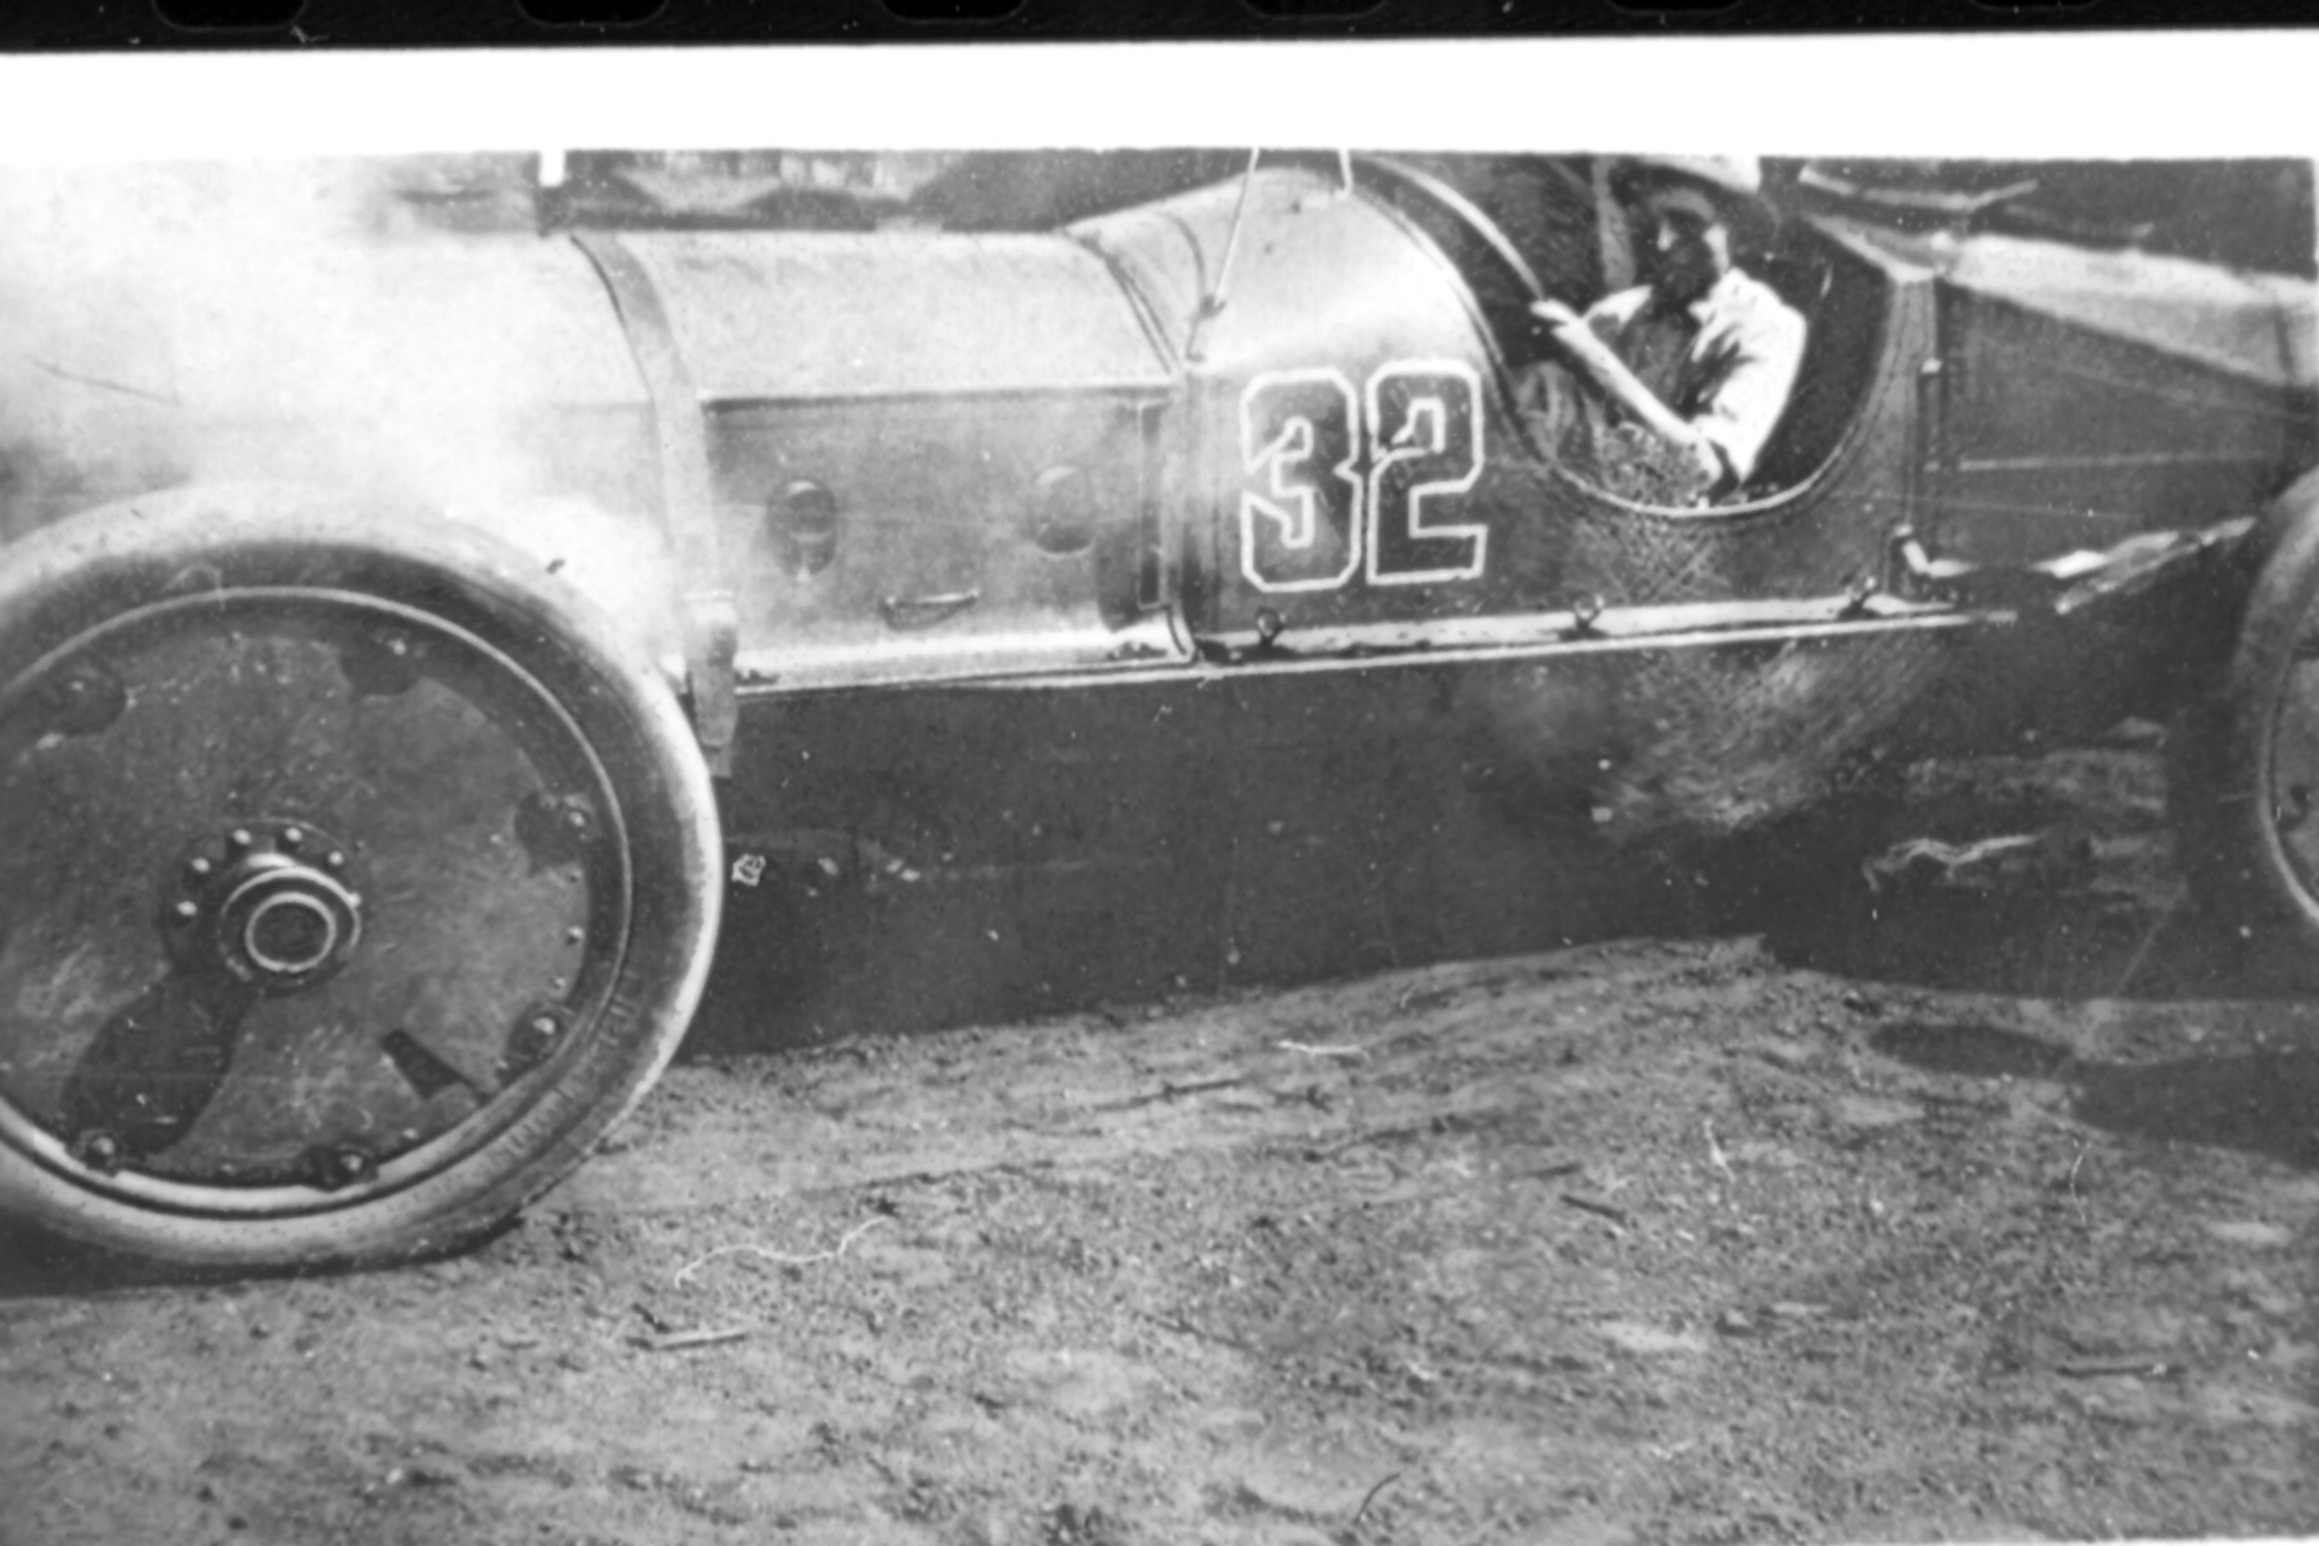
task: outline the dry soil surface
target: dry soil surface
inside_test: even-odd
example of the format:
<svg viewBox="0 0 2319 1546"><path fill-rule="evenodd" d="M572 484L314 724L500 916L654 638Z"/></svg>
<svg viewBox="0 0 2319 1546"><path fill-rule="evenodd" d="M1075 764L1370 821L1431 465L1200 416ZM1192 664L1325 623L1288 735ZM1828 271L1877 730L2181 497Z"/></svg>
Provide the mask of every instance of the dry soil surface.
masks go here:
<svg viewBox="0 0 2319 1546"><path fill-rule="evenodd" d="M26 1237L0 1237L0 1539L9 1542L498 1542L1248 1543L2015 1539L2319 1530L2319 1013L2196 942L2183 922L2147 749L1920 775L1919 829L1960 839L2076 819L2086 862L1922 874L1877 898L1852 885L1756 927L1025 1025L682 1064L605 1153L507 1233L461 1257L407 1270L301 1280L127 1287Z"/></svg>

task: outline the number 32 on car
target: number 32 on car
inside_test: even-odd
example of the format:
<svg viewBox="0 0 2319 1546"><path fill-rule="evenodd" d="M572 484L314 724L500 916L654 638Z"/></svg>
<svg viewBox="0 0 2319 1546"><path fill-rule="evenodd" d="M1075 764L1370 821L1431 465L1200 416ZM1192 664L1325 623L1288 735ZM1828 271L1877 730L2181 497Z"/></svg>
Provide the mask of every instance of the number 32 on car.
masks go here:
<svg viewBox="0 0 2319 1546"><path fill-rule="evenodd" d="M1478 373L1464 361L1390 361L1374 371L1359 392L1339 369L1323 366L1263 373L1250 379L1240 400L1241 458L1246 479L1239 502L1242 574L1256 590L1274 593L1337 590L1361 576L1370 585L1412 585L1476 579L1486 570L1488 525L1454 521L1456 501L1474 487L1486 464Z"/></svg>

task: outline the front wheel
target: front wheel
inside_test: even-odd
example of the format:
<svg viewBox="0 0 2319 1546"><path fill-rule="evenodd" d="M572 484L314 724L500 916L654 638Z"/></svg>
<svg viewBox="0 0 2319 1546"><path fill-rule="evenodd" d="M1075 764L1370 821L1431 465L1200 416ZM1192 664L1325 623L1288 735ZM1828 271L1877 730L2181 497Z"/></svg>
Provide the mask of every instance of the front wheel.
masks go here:
<svg viewBox="0 0 2319 1546"><path fill-rule="evenodd" d="M681 708L653 665L533 560L475 532L407 515L391 520L274 491L191 491L135 501L65 522L0 553L0 1206L70 1237L180 1268L240 1271L391 1262L446 1249L492 1227L570 1171L651 1083L680 1040L704 981L717 925L719 845L711 786Z"/></svg>

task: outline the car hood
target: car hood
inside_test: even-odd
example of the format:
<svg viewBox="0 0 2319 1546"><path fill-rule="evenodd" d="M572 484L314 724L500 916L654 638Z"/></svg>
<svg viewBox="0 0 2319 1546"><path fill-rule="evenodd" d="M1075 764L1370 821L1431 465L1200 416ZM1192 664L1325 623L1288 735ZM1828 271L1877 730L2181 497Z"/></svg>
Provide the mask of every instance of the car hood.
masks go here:
<svg viewBox="0 0 2319 1546"><path fill-rule="evenodd" d="M2267 388L2305 390L2319 386L2319 301L2310 280L2234 271L2188 259L2124 250L2098 250L2049 241L2000 235L1909 234L1879 231L1869 236L1877 247L1937 272L1943 283L1974 298L2000 303L2173 357Z"/></svg>

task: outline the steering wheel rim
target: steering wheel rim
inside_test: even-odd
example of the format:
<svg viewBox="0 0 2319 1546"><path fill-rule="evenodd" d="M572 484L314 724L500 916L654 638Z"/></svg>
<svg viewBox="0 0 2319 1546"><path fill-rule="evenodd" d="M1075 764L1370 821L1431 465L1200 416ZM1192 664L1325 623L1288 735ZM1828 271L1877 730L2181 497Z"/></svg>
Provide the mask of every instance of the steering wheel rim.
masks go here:
<svg viewBox="0 0 2319 1546"><path fill-rule="evenodd" d="M1551 298L1528 259L1489 215L1463 193L1429 172L1388 157L1363 157L1359 161L1411 189L1454 218L1467 233L1478 239L1515 279L1529 302L1542 302Z"/></svg>

